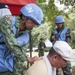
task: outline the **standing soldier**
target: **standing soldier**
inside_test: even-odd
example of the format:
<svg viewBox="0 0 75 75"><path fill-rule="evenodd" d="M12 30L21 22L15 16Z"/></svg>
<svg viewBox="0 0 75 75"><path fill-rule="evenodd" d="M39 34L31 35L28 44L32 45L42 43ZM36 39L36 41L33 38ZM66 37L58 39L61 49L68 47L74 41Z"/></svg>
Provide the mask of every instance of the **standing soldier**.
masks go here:
<svg viewBox="0 0 75 75"><path fill-rule="evenodd" d="M42 39L41 37L38 45L39 54L39 58L40 56L44 56L44 50L46 47L44 41L43 37Z"/></svg>
<svg viewBox="0 0 75 75"><path fill-rule="evenodd" d="M24 61L27 60L26 52L24 48L22 47L24 46L28 43L29 39L29 35L27 31L27 30L31 30L33 27L38 26L40 25L43 19L43 13L40 7L35 4L31 3L24 6L20 9L21 14L19 15L21 16L16 17L11 15L10 11L7 5L2 3L0 3L0 75L23 75L23 70L25 70Z"/></svg>
<svg viewBox="0 0 75 75"><path fill-rule="evenodd" d="M54 44L56 40L58 40L65 41L69 43L71 39L70 33L70 29L64 26L64 24L65 20L64 20L63 16L60 15L55 18L55 23L57 27L58 28L54 28L51 35L50 40L53 44ZM69 61L68 64L64 67L62 68L64 75L72 75L71 68L71 63Z"/></svg>

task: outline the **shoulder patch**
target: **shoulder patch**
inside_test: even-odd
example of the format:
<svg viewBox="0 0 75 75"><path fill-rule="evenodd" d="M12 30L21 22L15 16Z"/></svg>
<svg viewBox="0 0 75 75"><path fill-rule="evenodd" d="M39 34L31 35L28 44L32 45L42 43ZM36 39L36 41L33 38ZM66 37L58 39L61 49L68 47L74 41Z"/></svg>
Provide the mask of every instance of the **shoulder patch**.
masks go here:
<svg viewBox="0 0 75 75"><path fill-rule="evenodd" d="M10 20L11 20L10 16L6 16L7 19Z"/></svg>

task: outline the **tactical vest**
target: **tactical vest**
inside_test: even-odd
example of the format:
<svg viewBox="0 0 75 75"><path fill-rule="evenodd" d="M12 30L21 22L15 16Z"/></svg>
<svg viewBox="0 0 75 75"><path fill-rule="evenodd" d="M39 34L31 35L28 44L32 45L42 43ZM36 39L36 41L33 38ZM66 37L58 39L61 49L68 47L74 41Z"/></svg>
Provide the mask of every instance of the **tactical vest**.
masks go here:
<svg viewBox="0 0 75 75"><path fill-rule="evenodd" d="M24 32L24 33L20 35L17 37L16 38L17 42L21 45L19 46L23 46L28 43L29 39L29 34L26 32ZM16 34L18 29L17 28L15 25L16 17L10 16L12 19L12 27L14 34L15 36Z"/></svg>
<svg viewBox="0 0 75 75"><path fill-rule="evenodd" d="M66 33L68 29L67 27L64 27L64 29L59 31L58 33L57 28L54 29L53 32L57 39L58 40L66 41Z"/></svg>
<svg viewBox="0 0 75 75"><path fill-rule="evenodd" d="M0 72L10 71L13 72L14 66L14 53L10 52L4 59L4 57L8 50L8 49L2 37L2 33L0 31ZM28 43L29 39L29 36L27 32L24 33L16 38L17 41L20 46L23 46ZM12 20L12 29L14 33L15 36L17 31L18 30L16 26L15 25L16 17L10 16L10 17Z"/></svg>

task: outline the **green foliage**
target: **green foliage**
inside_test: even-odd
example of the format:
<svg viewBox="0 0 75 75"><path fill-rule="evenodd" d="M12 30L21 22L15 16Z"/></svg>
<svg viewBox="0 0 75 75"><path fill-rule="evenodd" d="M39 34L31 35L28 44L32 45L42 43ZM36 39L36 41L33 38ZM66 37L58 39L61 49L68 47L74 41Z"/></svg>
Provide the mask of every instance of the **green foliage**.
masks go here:
<svg viewBox="0 0 75 75"><path fill-rule="evenodd" d="M72 48L74 48L75 50L75 21L73 20L70 22L71 26L70 24L71 34L71 44Z"/></svg>
<svg viewBox="0 0 75 75"><path fill-rule="evenodd" d="M41 7L44 13L44 16L45 22L49 23L48 24L50 29L49 32L55 27L54 22L54 18L58 15L64 15L66 14L62 11L59 11L57 7L55 6L54 1L55 0L48 0L48 3L46 5L46 0L37 0L38 5Z"/></svg>
<svg viewBox="0 0 75 75"><path fill-rule="evenodd" d="M32 34L33 42L35 42L34 46L37 46L40 38L44 38L45 39L49 38L50 35L48 31L48 25L47 24L43 24L39 27L37 27L32 30ZM48 35L49 35L49 36L48 37Z"/></svg>
<svg viewBox="0 0 75 75"><path fill-rule="evenodd" d="M72 7L75 3L75 0L57 0L60 1L61 4L64 4L68 6L68 5L72 5Z"/></svg>
<svg viewBox="0 0 75 75"><path fill-rule="evenodd" d="M72 12L67 13L63 13L65 12L62 10L60 12L56 6L55 7L54 0L48 0L48 2L46 5L46 0L36 0L36 3L40 6L43 11L44 15L44 20L45 18L44 22L47 23L45 25L43 24L39 27L34 28L32 31L32 36L33 46L37 46L40 38L43 37L46 39L49 38L52 30L56 25L54 23L54 18L58 15L63 15L65 17L66 23L65 24L69 26L70 26L71 22L70 23L69 19L70 21L69 14L70 13ZM70 0L57 0L60 1L61 4L63 4L63 3L68 6L73 4L69 4L73 2ZM69 10L72 11L74 11L75 7L74 9L74 4L73 6L73 10ZM70 1L71 1L71 2L70 3ZM74 27L73 26L73 28L74 28Z"/></svg>
<svg viewBox="0 0 75 75"><path fill-rule="evenodd" d="M71 44L72 48L74 48L75 50L75 7L73 6L68 12L67 14L69 15L69 19L67 21L69 27L71 31Z"/></svg>

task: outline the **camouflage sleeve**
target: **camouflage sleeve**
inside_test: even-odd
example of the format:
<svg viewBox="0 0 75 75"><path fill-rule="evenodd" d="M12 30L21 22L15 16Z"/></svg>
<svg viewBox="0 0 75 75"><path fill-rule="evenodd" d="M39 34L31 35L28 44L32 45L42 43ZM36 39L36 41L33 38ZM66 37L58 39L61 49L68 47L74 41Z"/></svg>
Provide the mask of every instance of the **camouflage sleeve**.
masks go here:
<svg viewBox="0 0 75 75"><path fill-rule="evenodd" d="M55 36L53 30L50 36L50 41L53 42L54 40L53 41L52 36Z"/></svg>
<svg viewBox="0 0 75 75"><path fill-rule="evenodd" d="M69 27L66 33L66 37L71 39L70 31Z"/></svg>
<svg viewBox="0 0 75 75"><path fill-rule="evenodd" d="M23 61L25 61L26 55L24 55L22 51L22 47L17 43L15 36L13 33L13 31L11 27L11 21L10 17L6 16L0 21L0 29L2 33L3 37L4 40L6 44L10 51L11 50L15 55L15 56L19 58Z"/></svg>

